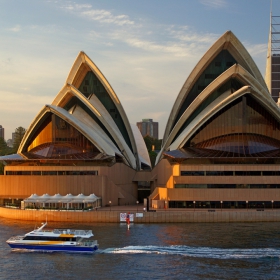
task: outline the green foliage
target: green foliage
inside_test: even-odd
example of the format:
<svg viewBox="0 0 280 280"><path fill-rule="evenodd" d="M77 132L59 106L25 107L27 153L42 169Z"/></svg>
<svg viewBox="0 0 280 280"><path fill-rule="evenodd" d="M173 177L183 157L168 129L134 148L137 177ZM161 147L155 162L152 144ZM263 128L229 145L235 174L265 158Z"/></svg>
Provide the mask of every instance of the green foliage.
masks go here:
<svg viewBox="0 0 280 280"><path fill-rule="evenodd" d="M0 161L0 175L4 175L4 165L2 161Z"/></svg>
<svg viewBox="0 0 280 280"><path fill-rule="evenodd" d="M26 131L26 129L22 127L19 127L15 129L14 139L13 146L13 152L16 153L20 145L22 139Z"/></svg>
<svg viewBox="0 0 280 280"><path fill-rule="evenodd" d="M153 151L150 151L149 154L150 159L152 167L154 167L157 155L157 153Z"/></svg>
<svg viewBox="0 0 280 280"><path fill-rule="evenodd" d="M154 146L154 150L159 150L161 149L162 139L156 139L149 136L145 136L144 139L146 146L148 150L148 152L152 151L153 150L153 146Z"/></svg>
<svg viewBox="0 0 280 280"><path fill-rule="evenodd" d="M152 166L152 168L155 164L155 162L157 154L155 151L161 149L162 139L156 139L149 136L145 136L144 139L149 155Z"/></svg>
<svg viewBox="0 0 280 280"><path fill-rule="evenodd" d="M6 155L7 150L8 146L7 148L7 143L5 141L1 136L0 139L0 156Z"/></svg>

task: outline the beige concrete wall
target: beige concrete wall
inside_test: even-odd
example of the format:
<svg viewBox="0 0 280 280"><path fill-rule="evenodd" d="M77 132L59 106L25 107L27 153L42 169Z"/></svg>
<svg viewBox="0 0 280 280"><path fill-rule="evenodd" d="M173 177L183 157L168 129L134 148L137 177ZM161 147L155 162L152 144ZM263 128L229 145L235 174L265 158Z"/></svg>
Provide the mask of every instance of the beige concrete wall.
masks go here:
<svg viewBox="0 0 280 280"><path fill-rule="evenodd" d="M53 195L59 193L62 195L70 194L77 195L81 193L88 195L93 193L102 198L102 204L103 206L107 204L111 201L112 205L127 204L125 203L135 204L137 197L137 182L132 181L136 171L129 167L121 163L117 163L111 167L103 166L20 166L9 166L4 170L23 171L31 171L35 170L52 171L52 170L57 171L61 170L65 171L78 170L98 170L98 176L84 175L49 175L45 176L27 175L0 175L0 198L13 198L24 199L35 193L41 195L48 193L49 195ZM120 192L124 198L119 200Z"/></svg>
<svg viewBox="0 0 280 280"><path fill-rule="evenodd" d="M154 188L159 187L165 187L167 186L167 182L170 182L170 178L171 180L173 176L173 168L171 164L165 159L164 159L160 161L152 171L151 174L151 181L155 181Z"/></svg>
<svg viewBox="0 0 280 280"><path fill-rule="evenodd" d="M161 210L163 211L151 212L143 212L143 218L135 218L135 223L172 223L203 222L207 223L224 222L230 223L231 222L280 222L280 210L267 210L263 211L249 210L223 211L217 210L213 212L194 210L196 211L175 211ZM48 222L60 222L93 223L97 222L112 223L120 223L120 213L125 213L125 211L101 211L79 212L48 211L33 211L9 209L5 208L0 208L0 217L19 220L39 221L44 222L47 216ZM136 213L132 211L128 211L131 213Z"/></svg>

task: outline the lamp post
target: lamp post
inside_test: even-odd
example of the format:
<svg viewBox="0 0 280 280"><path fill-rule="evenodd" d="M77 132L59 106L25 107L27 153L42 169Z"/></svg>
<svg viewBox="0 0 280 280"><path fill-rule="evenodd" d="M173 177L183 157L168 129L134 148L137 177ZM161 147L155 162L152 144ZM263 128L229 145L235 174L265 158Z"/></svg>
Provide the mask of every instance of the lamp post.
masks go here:
<svg viewBox="0 0 280 280"><path fill-rule="evenodd" d="M273 209L273 205L274 201L273 200L271 201L272 205L272 211Z"/></svg>
<svg viewBox="0 0 280 280"><path fill-rule="evenodd" d="M138 207L139 201L138 200L136 201L137 205L137 213L138 211Z"/></svg>
<svg viewBox="0 0 280 280"><path fill-rule="evenodd" d="M165 211L167 208L167 201L165 201Z"/></svg>
<svg viewBox="0 0 280 280"><path fill-rule="evenodd" d="M195 205L196 201L193 201L194 207L194 212L195 210Z"/></svg>
<svg viewBox="0 0 280 280"><path fill-rule="evenodd" d="M109 201L110 209L111 212L111 201Z"/></svg>
<svg viewBox="0 0 280 280"><path fill-rule="evenodd" d="M246 201L246 206L248 212L248 201Z"/></svg>
<svg viewBox="0 0 280 280"><path fill-rule="evenodd" d="M221 205L221 210L222 212L222 207L223 201L220 201Z"/></svg>

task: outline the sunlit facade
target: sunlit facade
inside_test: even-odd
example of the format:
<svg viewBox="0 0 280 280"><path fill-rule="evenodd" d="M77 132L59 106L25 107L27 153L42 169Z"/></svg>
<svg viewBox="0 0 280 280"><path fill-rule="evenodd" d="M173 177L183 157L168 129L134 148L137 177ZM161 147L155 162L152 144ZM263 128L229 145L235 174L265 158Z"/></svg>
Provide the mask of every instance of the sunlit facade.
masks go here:
<svg viewBox="0 0 280 280"><path fill-rule="evenodd" d="M41 195L94 194L101 198L101 206L116 205L130 205L149 197L151 207L156 208L256 208L280 208L280 116L279 109L272 97L260 72L250 55L233 33L228 31L215 42L201 59L190 74L179 93L169 116L162 141L162 148L158 154L155 166L152 170L147 150L142 136L136 125L130 125L120 101L105 77L85 53L81 52L74 63L64 85L51 104L45 105L31 123L21 143L17 154L0 158L5 165L4 175L0 176L0 204L17 203L33 194Z"/></svg>
<svg viewBox="0 0 280 280"><path fill-rule="evenodd" d="M5 164L4 175L0 177L0 204L14 203L19 205L22 200L33 194L66 195L70 193L77 195L81 193L85 195L95 194L100 197L104 207L110 201L112 205L134 204L139 196L139 181L146 180L142 175L137 179L137 173L152 170L147 150L144 143L143 137L139 137L139 132L129 123L124 110L116 94L102 73L84 52L80 52L71 69L64 85L51 104L45 105L31 123L22 140L17 154L1 157L0 160Z"/></svg>
<svg viewBox="0 0 280 280"><path fill-rule="evenodd" d="M230 30L219 38L216 42L201 59L186 81L175 102L167 124L164 136L162 149L159 154L154 172L158 175L157 184L151 197L155 208L160 208L164 206L183 208L193 207L206 208L239 208L280 207L280 117L279 110L272 98L262 77L254 62L246 50ZM160 176L162 169L168 170L168 175Z"/></svg>

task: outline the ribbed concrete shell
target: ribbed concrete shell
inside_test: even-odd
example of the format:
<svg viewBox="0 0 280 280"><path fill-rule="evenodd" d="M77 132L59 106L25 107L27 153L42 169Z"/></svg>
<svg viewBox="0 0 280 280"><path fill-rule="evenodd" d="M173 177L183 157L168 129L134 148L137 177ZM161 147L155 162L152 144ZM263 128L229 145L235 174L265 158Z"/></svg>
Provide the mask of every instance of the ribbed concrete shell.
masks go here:
<svg viewBox="0 0 280 280"><path fill-rule="evenodd" d="M99 127L92 122L87 124L81 121L70 114L65 110L59 107L51 105L46 105L40 112L30 126L27 132L25 137L20 146L18 152L21 153L27 150L28 140L37 129L50 113L52 113L69 123L95 145L99 150L102 153L113 156L117 153L120 153L113 143L103 132Z"/></svg>
<svg viewBox="0 0 280 280"><path fill-rule="evenodd" d="M253 60L250 55L241 43L231 31L227 31L214 43L201 59L195 67L187 79L179 93L171 111L166 127L163 139L163 143L165 143L171 132L175 120L179 110L186 97L194 84L198 79L201 74L215 57L223 50L227 50L243 68L249 72L263 87L267 92L267 88L264 80L254 61Z"/></svg>
<svg viewBox="0 0 280 280"><path fill-rule="evenodd" d="M125 129L128 135L131 146L131 152L135 155L136 163L139 169L139 162L137 148L133 134L128 120L124 110L116 94L109 83L101 72L98 68L84 52L80 52L75 61L72 67L66 80L66 84L71 84L76 87L81 84L81 82L84 78L88 71L92 71L97 77L104 87L109 95L112 101L116 105L117 109L120 114L125 126ZM56 98L53 102L54 104L59 102ZM134 163L133 166L134 168Z"/></svg>
<svg viewBox="0 0 280 280"><path fill-rule="evenodd" d="M118 154L122 154L133 168L136 168L136 161L135 157L125 141L124 140L120 131L106 109L94 94L89 98L87 98L79 91L72 85L66 84L61 90L58 94L53 102L54 105L61 107L65 104L74 96L80 100L85 106L91 110L91 111L107 130L109 134L114 140L117 145L117 147L113 144L116 150L118 150ZM72 115L88 126L99 127L99 130L103 132L105 139L108 137L101 127L81 108L77 106L74 110L68 110Z"/></svg>
<svg viewBox="0 0 280 280"><path fill-rule="evenodd" d="M151 166L147 156L147 151L142 152L144 147L138 155L137 147L133 132L120 102L112 88L102 73L84 52L80 52L74 63L66 80L66 83L54 99L51 105L46 105L39 113L32 122L23 139L17 153L21 154L27 150L30 140L39 128L50 111L69 123L85 136L90 142L94 144L101 153L112 156L119 155L125 163L135 169L141 169L141 161L146 165ZM92 92L87 96L78 89L88 73L92 73L104 89L104 98L101 97ZM119 119L114 121L110 110L115 111L120 115ZM109 109L110 104L117 109ZM139 159L139 155L142 160Z"/></svg>
<svg viewBox="0 0 280 280"><path fill-rule="evenodd" d="M157 162L162 158L163 151L175 150L184 146L187 140L212 116L224 107L242 95L249 94L267 109L274 117L280 121L279 109L266 89L247 71L240 65L236 64L223 73L201 92L180 118L163 144L162 149L158 155ZM251 86L245 86L239 90L233 93L227 91L222 94L198 115L179 136L175 139L178 132L191 115L206 99L213 91L230 79L231 78L235 78L247 85Z"/></svg>
<svg viewBox="0 0 280 280"><path fill-rule="evenodd" d="M162 158L164 151L176 150L183 147L187 140L212 116L228 104L244 94L249 94L261 104L279 121L279 110L269 93L263 78L254 62L247 51L231 31L228 31L215 42L202 58L188 77L177 98L170 114L166 128L163 140L162 148L157 157L157 164ZM179 111L190 91L205 69L222 50L227 50L235 59L238 62L222 73L194 98L186 110L179 115ZM186 128L182 131L182 126L187 122L189 118L215 90L231 78L238 80L245 86L233 93L229 91L222 94L204 109L188 124ZM180 130L180 135L178 134Z"/></svg>

